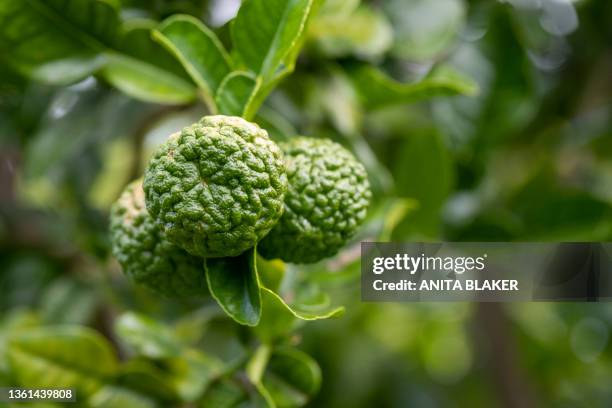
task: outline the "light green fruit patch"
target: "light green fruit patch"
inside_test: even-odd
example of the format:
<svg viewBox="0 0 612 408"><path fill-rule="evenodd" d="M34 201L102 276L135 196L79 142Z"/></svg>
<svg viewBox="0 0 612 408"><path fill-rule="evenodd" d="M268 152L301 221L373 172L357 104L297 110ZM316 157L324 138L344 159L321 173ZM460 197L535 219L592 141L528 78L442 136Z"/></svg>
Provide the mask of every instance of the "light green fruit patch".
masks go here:
<svg viewBox="0 0 612 408"><path fill-rule="evenodd" d="M170 137L155 153L145 172L144 185L147 208L165 232L168 239L192 254L207 257L234 257L252 247L271 230L282 214L287 182L281 150L268 136L266 131L240 117L220 116L206 116L195 124Z"/></svg>
<svg viewBox="0 0 612 408"><path fill-rule="evenodd" d="M112 250L114 255L118 260L127 276L135 282L144 285L158 293L170 297L194 296L207 293L202 259L192 256L166 239L163 232L147 212L141 180L137 180L128 185L118 200L111 209L111 227Z"/></svg>
<svg viewBox="0 0 612 408"><path fill-rule="evenodd" d="M287 262L300 263L312 263L333 255L353 236L359 226L365 219L371 196L366 170L347 149L332 141L303 137L298 137L281 146L284 152L289 185L285 200L285 210L279 222L258 246L259 253L268 259L279 258Z"/></svg>

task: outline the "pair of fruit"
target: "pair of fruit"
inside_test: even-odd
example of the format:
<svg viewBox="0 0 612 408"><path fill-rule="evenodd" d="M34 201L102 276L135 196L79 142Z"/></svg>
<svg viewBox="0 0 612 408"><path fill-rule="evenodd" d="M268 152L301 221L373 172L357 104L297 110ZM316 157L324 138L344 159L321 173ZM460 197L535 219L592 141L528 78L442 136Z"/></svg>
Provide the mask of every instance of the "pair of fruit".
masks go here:
<svg viewBox="0 0 612 408"><path fill-rule="evenodd" d="M312 263L333 255L351 238L365 218L371 195L366 171L350 152L330 140L296 137L280 147L270 140L265 130L239 117L208 116L172 136L159 147L147 167L143 181L138 180L128 186L111 210L111 235L114 253L128 276L156 291L169 296L182 296L199 293L205 285L202 275L202 258L237 256L257 244L258 252L267 259L277 258L294 263Z"/></svg>

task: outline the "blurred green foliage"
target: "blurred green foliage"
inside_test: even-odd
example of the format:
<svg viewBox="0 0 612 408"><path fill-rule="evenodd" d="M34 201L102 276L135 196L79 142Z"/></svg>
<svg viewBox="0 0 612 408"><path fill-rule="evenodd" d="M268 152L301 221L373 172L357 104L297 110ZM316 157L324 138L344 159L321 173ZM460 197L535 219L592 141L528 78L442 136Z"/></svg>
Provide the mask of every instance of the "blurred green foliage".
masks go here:
<svg viewBox="0 0 612 408"><path fill-rule="evenodd" d="M362 304L359 300L359 240L612 241L612 3L601 0L556 1L406 0L331 0L312 2L313 12L302 34L298 23L282 24L299 33L299 44L234 43L258 35L227 23L241 4L236 0L77 1L53 25L40 13L45 1L0 2L0 384L53 387L60 379L89 396L87 404L99 407L206 406L299 406L309 402L312 407L503 406L603 407L612 405L612 353L610 335L612 308L607 304ZM262 320L255 330L235 325L214 302L164 301L127 281L109 252L108 209L127 183L140 175L153 149L171 133L217 108L251 116L278 141L300 134L334 139L351 149L367 168L375 196L364 229L349 247L333 259L303 268L256 259L261 281L271 290L261 294ZM236 79L223 86L187 44L178 44L175 36L210 34L197 25L171 26L175 14L185 15L178 21L202 21L220 40L208 42L207 52L223 54L221 46L238 66ZM318 317L341 314L338 304L346 306L343 318L305 323ZM280 24L275 13L268 13L269 24ZM221 67L223 76L236 67Z"/></svg>

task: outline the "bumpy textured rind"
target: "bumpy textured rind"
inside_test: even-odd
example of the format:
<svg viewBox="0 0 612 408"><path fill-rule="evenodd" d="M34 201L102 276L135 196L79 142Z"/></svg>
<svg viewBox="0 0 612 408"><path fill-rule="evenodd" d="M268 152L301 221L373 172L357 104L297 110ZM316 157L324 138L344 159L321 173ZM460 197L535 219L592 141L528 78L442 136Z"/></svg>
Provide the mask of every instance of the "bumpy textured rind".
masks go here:
<svg viewBox="0 0 612 408"><path fill-rule="evenodd" d="M285 200L285 210L279 222L272 230L258 245L258 252L267 259L277 258L293 263L312 263L333 255L352 237L361 223L365 219L371 196L366 170L349 151L333 141L302 137L298 137L280 146L284 152L289 185Z"/></svg>
<svg viewBox="0 0 612 408"><path fill-rule="evenodd" d="M200 296L206 293L206 284L202 259L191 255L167 240L157 224L146 211L142 181L138 180L128 185L116 203L112 206L110 227L111 231L112 251L128 277L135 282L143 285L157 293L169 297L193 297Z"/></svg>
<svg viewBox="0 0 612 408"><path fill-rule="evenodd" d="M144 187L147 207L150 213L162 227L170 240L192 254L204 257L235 257L253 246L270 231L282 214L284 196L287 186L287 182L281 150L268 136L266 131L240 117L219 116L206 116L197 123L172 136L158 149L145 171Z"/></svg>

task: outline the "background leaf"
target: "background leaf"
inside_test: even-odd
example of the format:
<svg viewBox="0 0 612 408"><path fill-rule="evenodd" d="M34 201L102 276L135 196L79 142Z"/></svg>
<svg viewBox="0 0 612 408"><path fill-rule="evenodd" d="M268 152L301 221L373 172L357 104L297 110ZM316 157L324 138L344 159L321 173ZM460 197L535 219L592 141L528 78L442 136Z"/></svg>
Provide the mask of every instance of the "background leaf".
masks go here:
<svg viewBox="0 0 612 408"><path fill-rule="evenodd" d="M114 383L122 388L132 390L139 394L148 396L159 402L165 402L169 405L178 400L178 393L172 382L168 380L168 373L159 367L159 361L151 361L140 358L127 360L121 366Z"/></svg>
<svg viewBox="0 0 612 408"><path fill-rule="evenodd" d="M263 380L264 385L279 408L299 407L305 405L313 395L317 393L320 387L321 379L321 372L317 363L308 355L296 349L290 348L279 348L271 355Z"/></svg>
<svg viewBox="0 0 612 408"><path fill-rule="evenodd" d="M392 45L393 37L393 31L384 14L380 13L369 7L363 6L349 14L343 13L326 14L322 13L311 22L309 29L309 37L316 42L317 47L326 55L334 57L353 55L359 58L370 59L377 59L383 56Z"/></svg>
<svg viewBox="0 0 612 408"><path fill-rule="evenodd" d="M169 328L150 318L132 312L128 312L120 316L116 322L116 331L119 336L139 354L155 359L173 357L179 355L181 348L181 344L174 336Z"/></svg>
<svg viewBox="0 0 612 408"><path fill-rule="evenodd" d="M449 67L443 66L438 67L425 77L419 81L411 83L403 83L396 81L379 70L366 66L361 66L350 73L366 107L372 109L378 108L386 105L410 103L435 96L463 94L472 95L477 92L477 85L470 79Z"/></svg>
<svg viewBox="0 0 612 408"><path fill-rule="evenodd" d="M86 285L76 281L65 279L58 279L49 286L41 298L41 317L44 322L48 324L84 324L90 319L99 300L93 290Z"/></svg>
<svg viewBox="0 0 612 408"><path fill-rule="evenodd" d="M166 361L170 371L169 383L173 386L184 401L194 401L199 397L214 378L221 374L223 366L221 362L197 350L187 349L177 358L173 358Z"/></svg>
<svg viewBox="0 0 612 408"><path fill-rule="evenodd" d="M240 376L236 376L231 378L224 378L214 383L207 390L200 402L200 407L205 408L209 407L228 408L240 407L259 408L274 408L275 405L266 389L261 383L255 384L250 383Z"/></svg>
<svg viewBox="0 0 612 408"><path fill-rule="evenodd" d="M396 226L393 237L412 237L412 239L437 239L440 235L441 216L442 208L448 197L453 187L453 166L447 146L439 133L431 129L414 129L405 135L400 135L401 139L396 141L398 155L393 173L396 177L396 192L399 197L416 200L416 208L406 214Z"/></svg>
<svg viewBox="0 0 612 408"><path fill-rule="evenodd" d="M465 17L465 8L463 0L440 0L433 2L426 0L414 0L408 3L402 0L389 0L383 6L395 29L395 39L392 51L398 57L419 61L427 61L439 55L449 47L462 27Z"/></svg>
<svg viewBox="0 0 612 408"><path fill-rule="evenodd" d="M256 253L254 247L239 256L230 258L210 258L205 261L206 274L208 285L212 295L224 311L238 323L251 326L257 325L261 315L261 301L260 286L256 268Z"/></svg>
<svg viewBox="0 0 612 408"><path fill-rule="evenodd" d="M117 359L107 341L94 331L78 326L57 326L53 327L35 329L18 333L9 340L7 352L11 371L19 385L30 387L45 388L75 388L80 395L90 395L104 385L117 371ZM97 356L93 360L90 356Z"/></svg>
<svg viewBox="0 0 612 408"><path fill-rule="evenodd" d="M40 320L38 316L30 312L30 313L20 310L16 310L11 313L7 314L4 319L0 323L0 373L7 372L8 370L8 358L6 352L10 336L15 334L22 330L27 330L35 327L40 324Z"/></svg>
<svg viewBox="0 0 612 408"><path fill-rule="evenodd" d="M39 0L18 1L2 0L0 4L0 48L3 56L11 55L4 62L12 65L39 80L60 83L75 81L88 75L99 67L98 57L100 52L115 43L119 34L119 22L117 10L110 3L103 1L70 0L68 1L54 0L45 1Z"/></svg>
<svg viewBox="0 0 612 408"><path fill-rule="evenodd" d="M612 235L612 205L586 192L562 186L554 177L550 169L545 167L533 176L523 187L510 197L509 202L510 210L520 221L523 236L538 241L546 241L555 239L561 241L597 241L604 240ZM544 193L544 198L538 198Z"/></svg>
<svg viewBox="0 0 612 408"><path fill-rule="evenodd" d="M143 22L131 23L122 28L116 8L104 0L52 0L48 1L32 0L13 2L7 0L0 2L0 19L10 20L12 24L3 24L0 28L0 45L5 51L1 54L12 56L6 62L39 81L63 84L72 83L88 75L99 72L114 86L133 97L148 101L167 104L182 104L193 100L196 96L194 88L175 62L167 58L167 52L150 39L150 28Z"/></svg>
<svg viewBox="0 0 612 408"><path fill-rule="evenodd" d="M141 408L153 408L157 406L154 400L153 400L130 390L114 386L105 386L94 394L89 400L90 406L94 408L113 408L118 407Z"/></svg>

